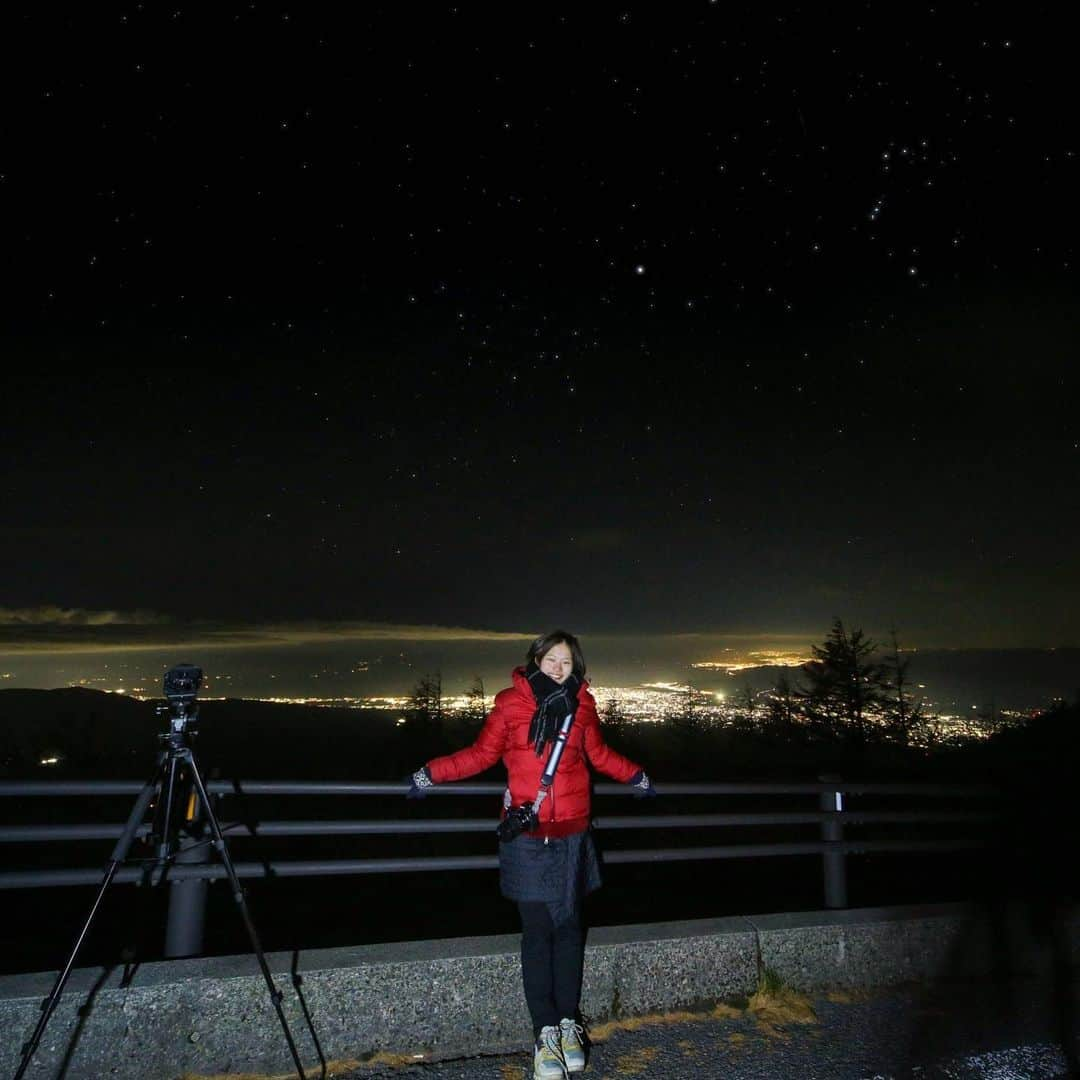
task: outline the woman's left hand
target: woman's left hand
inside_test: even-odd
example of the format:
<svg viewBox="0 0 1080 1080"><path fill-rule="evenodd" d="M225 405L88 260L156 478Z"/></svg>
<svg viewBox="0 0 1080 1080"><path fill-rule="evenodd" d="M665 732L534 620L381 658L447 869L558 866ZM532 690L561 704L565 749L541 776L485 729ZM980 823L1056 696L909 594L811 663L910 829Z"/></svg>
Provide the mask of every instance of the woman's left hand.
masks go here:
<svg viewBox="0 0 1080 1080"><path fill-rule="evenodd" d="M657 792L648 775L644 770L640 770L630 778L629 783L635 790L633 796L635 798L653 798L657 796Z"/></svg>

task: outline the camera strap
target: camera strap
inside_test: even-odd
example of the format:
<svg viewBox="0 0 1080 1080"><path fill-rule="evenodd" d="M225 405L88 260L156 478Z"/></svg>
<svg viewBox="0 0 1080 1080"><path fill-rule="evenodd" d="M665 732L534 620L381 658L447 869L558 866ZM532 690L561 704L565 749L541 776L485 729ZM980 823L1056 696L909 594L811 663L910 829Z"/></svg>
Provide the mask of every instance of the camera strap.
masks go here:
<svg viewBox="0 0 1080 1080"><path fill-rule="evenodd" d="M556 736L546 764L544 772L541 777L538 793L533 804L534 813L538 814L541 806L548 794L551 787L575 717L575 712L569 712L566 717Z"/></svg>

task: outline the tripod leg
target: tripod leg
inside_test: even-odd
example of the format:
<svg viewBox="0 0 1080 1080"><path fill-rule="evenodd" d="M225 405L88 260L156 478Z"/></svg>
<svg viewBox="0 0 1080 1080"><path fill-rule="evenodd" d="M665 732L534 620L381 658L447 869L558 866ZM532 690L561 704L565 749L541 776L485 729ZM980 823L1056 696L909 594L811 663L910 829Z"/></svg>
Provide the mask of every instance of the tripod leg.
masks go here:
<svg viewBox="0 0 1080 1080"><path fill-rule="evenodd" d="M325 1078L327 1070L327 1062L315 1029L313 1021L302 988L303 979L298 970L298 951L294 949L291 970L292 982L313 1042L321 1067L321 1076Z"/></svg>
<svg viewBox="0 0 1080 1080"><path fill-rule="evenodd" d="M165 764L167 768L167 779L164 783L159 808L158 820L155 824L160 824L160 832L156 837L158 844L157 857L161 860L167 860L171 853L173 826L174 803L176 798L178 761L183 760L183 755L169 751Z"/></svg>
<svg viewBox="0 0 1080 1080"><path fill-rule="evenodd" d="M188 760L194 785L202 802L215 847L221 858L232 888L234 899L239 909L280 1022L300 1079L307 1080L300 1058L282 1007L282 993L275 985L238 877L215 813L193 755L189 749Z"/></svg>
<svg viewBox="0 0 1080 1080"><path fill-rule="evenodd" d="M159 782L158 775L144 786L137 798L123 832L117 842L107 865L101 885L82 928L77 937L73 948L49 995L42 1004L42 1012L31 1038L23 1047L22 1058L13 1080L21 1080L40 1042L46 1026L58 1003L64 987L73 968L77 955L83 944L108 888L121 864L125 859Z"/></svg>

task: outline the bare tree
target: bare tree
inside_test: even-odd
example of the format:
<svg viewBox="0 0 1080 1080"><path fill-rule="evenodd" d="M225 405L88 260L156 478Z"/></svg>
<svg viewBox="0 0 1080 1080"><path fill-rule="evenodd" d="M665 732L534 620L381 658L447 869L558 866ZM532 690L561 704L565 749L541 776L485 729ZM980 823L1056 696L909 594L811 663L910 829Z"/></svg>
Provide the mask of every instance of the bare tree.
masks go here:
<svg viewBox="0 0 1080 1080"><path fill-rule="evenodd" d="M617 696L613 694L607 698L600 712L600 719L605 725L616 726L625 723L626 717L621 704Z"/></svg>
<svg viewBox="0 0 1080 1080"><path fill-rule="evenodd" d="M471 729L479 728L486 718L488 710L483 680L481 676L477 674L473 678L469 688L466 693L466 705L464 719L467 727Z"/></svg>
<svg viewBox="0 0 1080 1080"><path fill-rule="evenodd" d="M769 696L767 707L767 726L774 736L784 739L790 739L799 728L801 717L800 704L797 692L786 675L781 675Z"/></svg>
<svg viewBox="0 0 1080 1080"><path fill-rule="evenodd" d="M748 725L752 726L756 718L757 706L756 696L752 688L748 683L744 683L737 696L737 700L745 720Z"/></svg>
<svg viewBox="0 0 1080 1080"><path fill-rule="evenodd" d="M706 722L702 710L706 695L692 685L688 683L682 702L681 708L672 721L676 728L686 733L696 732L703 729Z"/></svg>
<svg viewBox="0 0 1080 1080"><path fill-rule="evenodd" d="M481 721L487 716L487 707L483 678L478 674L473 676L471 684L467 692L467 711L471 719Z"/></svg>
<svg viewBox="0 0 1080 1080"><path fill-rule="evenodd" d="M927 720L922 702L914 699L910 692L910 680L906 677L911 658L902 656L895 628L890 631L891 649L884 657L883 667L888 696L884 703L886 731L890 738L904 745L910 745L913 735L917 729L924 726Z"/></svg>
<svg viewBox="0 0 1080 1080"><path fill-rule="evenodd" d="M437 671L433 674L426 674L417 682L410 700L410 710L415 720L430 727L441 728L443 721L443 711L441 677L441 672Z"/></svg>

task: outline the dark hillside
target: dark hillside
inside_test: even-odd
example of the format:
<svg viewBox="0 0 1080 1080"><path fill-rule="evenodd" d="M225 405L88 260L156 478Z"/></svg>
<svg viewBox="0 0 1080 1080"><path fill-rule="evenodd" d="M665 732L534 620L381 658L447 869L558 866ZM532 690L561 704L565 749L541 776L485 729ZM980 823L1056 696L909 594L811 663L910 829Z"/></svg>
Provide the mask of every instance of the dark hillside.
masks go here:
<svg viewBox="0 0 1080 1080"><path fill-rule="evenodd" d="M229 699L200 702L193 746L204 773L239 778L399 779L425 759L452 746L447 737L418 725L397 725L398 715L377 711ZM77 687L53 690L0 690L0 776L11 778L146 777L152 773L158 750L158 734L167 730L166 718L155 713L157 703ZM41 760L58 755L60 762L56 766L42 767Z"/></svg>
<svg viewBox="0 0 1080 1080"><path fill-rule="evenodd" d="M83 688L67 688L50 690L10 689L0 690L0 776L24 778L58 776L135 776L153 767L155 747L154 731L164 730L164 725L155 715L153 703ZM42 759L58 756L61 762L51 769L41 768Z"/></svg>
<svg viewBox="0 0 1080 1080"><path fill-rule="evenodd" d="M1077 838L1080 834L1080 704L1068 704L1048 711L1023 724L1000 732L981 744L970 747L964 758L971 771L1003 789L1009 810L1006 840L1011 862L1002 866L1002 892L1037 896L1050 902L1063 896L1080 897L1080 872L1076 856Z"/></svg>

